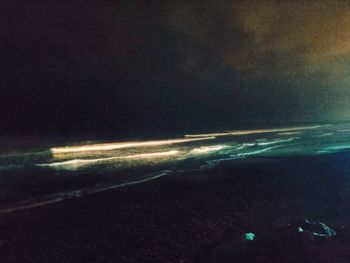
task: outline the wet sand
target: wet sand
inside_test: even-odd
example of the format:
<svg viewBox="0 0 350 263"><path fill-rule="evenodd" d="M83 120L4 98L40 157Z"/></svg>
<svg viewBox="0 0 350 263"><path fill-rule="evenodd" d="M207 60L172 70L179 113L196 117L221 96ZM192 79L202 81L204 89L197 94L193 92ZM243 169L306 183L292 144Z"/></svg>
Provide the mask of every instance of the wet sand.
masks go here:
<svg viewBox="0 0 350 263"><path fill-rule="evenodd" d="M350 262L350 153L345 152L336 154L310 157L276 158L258 158L235 161L227 161L212 169L167 175L157 180L36 208L0 215L0 262L162 262L335 262ZM298 232L292 222L305 219L321 221L338 232L336 236L325 240L311 239L307 236ZM251 241L244 240L244 234L248 232L255 232L255 239Z"/></svg>

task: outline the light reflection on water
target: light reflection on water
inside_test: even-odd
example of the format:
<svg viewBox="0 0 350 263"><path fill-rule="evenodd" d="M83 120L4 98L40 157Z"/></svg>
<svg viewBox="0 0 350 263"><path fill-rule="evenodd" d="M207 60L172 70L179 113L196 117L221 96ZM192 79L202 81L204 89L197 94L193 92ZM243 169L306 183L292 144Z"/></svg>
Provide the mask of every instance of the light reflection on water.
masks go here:
<svg viewBox="0 0 350 263"><path fill-rule="evenodd" d="M349 125L317 125L311 126L275 129L235 131L215 133L186 135L182 138L172 138L164 140L100 143L58 147L29 152L20 152L16 154L1 154L0 159L0 180L4 179L0 189L0 213L17 209L29 208L38 205L110 189L153 180L176 171L183 171L210 167L222 161L262 156L279 156L325 154L350 149Z"/></svg>

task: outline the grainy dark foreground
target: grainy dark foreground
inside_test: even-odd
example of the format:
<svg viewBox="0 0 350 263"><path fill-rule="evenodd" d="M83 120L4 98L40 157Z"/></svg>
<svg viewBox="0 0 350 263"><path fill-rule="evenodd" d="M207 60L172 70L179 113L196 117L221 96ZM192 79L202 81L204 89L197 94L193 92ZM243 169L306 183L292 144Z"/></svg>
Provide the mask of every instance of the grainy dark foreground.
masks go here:
<svg viewBox="0 0 350 263"><path fill-rule="evenodd" d="M15 262L152 262L283 262L350 262L350 154L345 152L332 155L308 157L250 159L223 163L219 167L205 171L173 174L154 181L32 209L19 211L0 216L0 258L2 263ZM305 218L324 222L338 232L336 236L325 240L311 240L288 224ZM255 232L255 239L251 241L243 240L246 232Z"/></svg>

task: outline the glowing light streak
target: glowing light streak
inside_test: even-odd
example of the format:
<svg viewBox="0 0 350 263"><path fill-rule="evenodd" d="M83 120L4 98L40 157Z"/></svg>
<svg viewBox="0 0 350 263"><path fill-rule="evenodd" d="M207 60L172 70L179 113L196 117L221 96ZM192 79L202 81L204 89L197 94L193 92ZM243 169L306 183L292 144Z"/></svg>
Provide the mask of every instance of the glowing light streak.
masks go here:
<svg viewBox="0 0 350 263"><path fill-rule="evenodd" d="M270 150L275 149L283 146L281 145L277 145L279 146L274 146L263 149L250 152L240 153L239 152L236 156L240 158L248 156L255 155L270 151Z"/></svg>
<svg viewBox="0 0 350 263"><path fill-rule="evenodd" d="M290 135L299 134L302 132L298 131L294 131L296 132L281 132L277 134L279 135Z"/></svg>
<svg viewBox="0 0 350 263"><path fill-rule="evenodd" d="M323 134L316 136L315 137L319 138L331 136L334 134L332 133L327 133Z"/></svg>
<svg viewBox="0 0 350 263"><path fill-rule="evenodd" d="M286 132L303 130L312 129L316 129L322 127L324 127L320 125L317 125L313 126L308 126L291 128L287 128L267 129L247 130L234 131L230 132L215 133L203 134L189 134L184 136L187 138L196 138L201 137L216 136L214 137L223 136L233 136L246 135L263 133L282 132Z"/></svg>
<svg viewBox="0 0 350 263"><path fill-rule="evenodd" d="M162 152L148 153L131 155L125 156L109 157L105 158L87 159L75 159L67 161L50 163L41 164L37 164L37 166L57 167L58 166L69 166L76 165L91 164L101 162L111 161L115 160L132 159L148 159L165 157L169 156L173 156L179 154L179 151L175 150L171 150L173 151Z"/></svg>
<svg viewBox="0 0 350 263"><path fill-rule="evenodd" d="M195 154L204 154L221 150L228 147L227 145L216 145L214 146L205 146L197 148L195 148L190 151L190 153Z"/></svg>
<svg viewBox="0 0 350 263"><path fill-rule="evenodd" d="M247 146L250 147L254 146L257 144L255 143L243 143L243 147Z"/></svg>
<svg viewBox="0 0 350 263"><path fill-rule="evenodd" d="M278 140L267 142L263 142L257 143L257 145L262 146L264 146L274 144L285 142L287 142L297 139L297 137L292 137L294 138L291 138L283 140Z"/></svg>
<svg viewBox="0 0 350 263"><path fill-rule="evenodd" d="M179 143L193 142L194 141L215 139L215 137L209 136L208 137L200 138L188 139L184 138L180 139L158 140L152 141L128 142L119 142L115 143L97 144L89 145L75 146L71 146L51 148L50 151L55 154L58 153L70 153L75 152L98 151L106 151L127 148L143 147L156 146L167 145Z"/></svg>
<svg viewBox="0 0 350 263"><path fill-rule="evenodd" d="M318 151L318 153L331 153L343 150L346 150L350 148L350 144L343 144L341 145L335 145L326 147L321 150Z"/></svg>

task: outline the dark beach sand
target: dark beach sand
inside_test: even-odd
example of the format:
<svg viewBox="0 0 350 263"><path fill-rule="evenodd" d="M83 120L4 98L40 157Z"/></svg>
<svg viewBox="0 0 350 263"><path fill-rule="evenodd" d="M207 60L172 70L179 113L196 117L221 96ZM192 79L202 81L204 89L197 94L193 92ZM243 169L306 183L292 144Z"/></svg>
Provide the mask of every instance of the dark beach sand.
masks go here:
<svg viewBox="0 0 350 263"><path fill-rule="evenodd" d="M350 153L309 157L249 159L241 161L226 162L213 169L169 175L157 180L41 207L0 215L0 262L129 262L319 262L350 262ZM311 240L304 234L298 233L295 227L287 224L304 218L323 222L338 232L336 236L326 240ZM255 241L247 241L241 236L247 232L253 232L257 235Z"/></svg>

